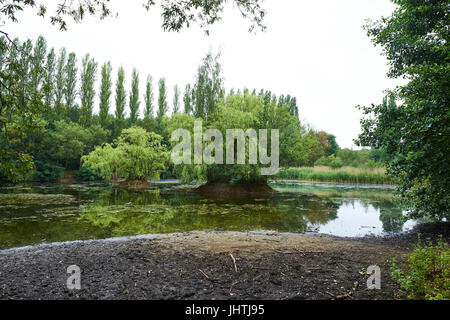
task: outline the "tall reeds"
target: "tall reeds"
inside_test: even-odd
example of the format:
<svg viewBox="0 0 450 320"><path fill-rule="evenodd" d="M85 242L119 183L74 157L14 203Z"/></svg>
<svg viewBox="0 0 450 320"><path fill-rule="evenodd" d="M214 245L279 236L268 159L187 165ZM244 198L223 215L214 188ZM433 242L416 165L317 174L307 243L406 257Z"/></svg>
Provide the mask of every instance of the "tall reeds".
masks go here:
<svg viewBox="0 0 450 320"><path fill-rule="evenodd" d="M275 176L276 179L290 179L297 180L318 181L331 182L354 183L392 184L395 184L395 180L386 174L386 170L382 168L367 169L350 167L345 167L337 169L333 169L328 167L316 166L318 167L287 168L281 168Z"/></svg>

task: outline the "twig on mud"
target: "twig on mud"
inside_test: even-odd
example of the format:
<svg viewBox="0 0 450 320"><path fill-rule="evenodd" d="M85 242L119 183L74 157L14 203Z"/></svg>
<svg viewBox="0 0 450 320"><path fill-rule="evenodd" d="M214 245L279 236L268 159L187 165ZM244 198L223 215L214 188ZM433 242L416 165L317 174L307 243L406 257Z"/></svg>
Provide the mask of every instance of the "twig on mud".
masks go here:
<svg viewBox="0 0 450 320"><path fill-rule="evenodd" d="M284 254L297 254L300 252L285 251L277 250L273 250L276 252Z"/></svg>
<svg viewBox="0 0 450 320"><path fill-rule="evenodd" d="M253 281L254 281L262 277L262 274L259 275L254 278L253 277Z"/></svg>
<svg viewBox="0 0 450 320"><path fill-rule="evenodd" d="M239 283L240 281L239 280L234 282L233 282L229 290L229 294L232 295L233 295L235 294L231 292L234 286L235 285Z"/></svg>
<svg viewBox="0 0 450 320"><path fill-rule="evenodd" d="M205 279L211 280L207 274L200 269L198 270L207 278Z"/></svg>
<svg viewBox="0 0 450 320"><path fill-rule="evenodd" d="M341 264L339 264L340 266L346 270L348 270L348 269L345 265Z"/></svg>
<svg viewBox="0 0 450 320"><path fill-rule="evenodd" d="M343 294L344 295L339 295L337 296L327 291L324 292L329 295L335 299L343 299L348 298L346 297L352 298L352 295L358 286L360 282L356 281L355 280L353 288L347 293Z"/></svg>
<svg viewBox="0 0 450 320"><path fill-rule="evenodd" d="M300 250L296 247L295 246L295 250L299 252L300 253L309 253L313 254L320 253L326 253L323 251L304 251Z"/></svg>
<svg viewBox="0 0 450 320"><path fill-rule="evenodd" d="M218 279L214 279L209 277L203 270L199 269L198 269L206 279L212 282L216 282L220 280Z"/></svg>
<svg viewBox="0 0 450 320"><path fill-rule="evenodd" d="M235 269L236 272L238 272L236 262L236 260L230 251L229 255L231 256Z"/></svg>

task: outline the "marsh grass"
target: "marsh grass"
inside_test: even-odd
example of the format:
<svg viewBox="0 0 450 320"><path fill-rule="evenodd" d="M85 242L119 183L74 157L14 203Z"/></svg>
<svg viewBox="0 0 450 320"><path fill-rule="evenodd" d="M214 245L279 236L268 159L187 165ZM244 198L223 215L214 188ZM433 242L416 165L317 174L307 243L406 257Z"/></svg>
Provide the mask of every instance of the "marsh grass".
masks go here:
<svg viewBox="0 0 450 320"><path fill-rule="evenodd" d="M288 168L283 168L278 171L275 177L278 179L290 179L312 181L339 182L348 183L361 183L384 184L395 184L395 180L386 174L385 168L375 168L371 169L350 167L344 167L337 169L321 166L314 167Z"/></svg>

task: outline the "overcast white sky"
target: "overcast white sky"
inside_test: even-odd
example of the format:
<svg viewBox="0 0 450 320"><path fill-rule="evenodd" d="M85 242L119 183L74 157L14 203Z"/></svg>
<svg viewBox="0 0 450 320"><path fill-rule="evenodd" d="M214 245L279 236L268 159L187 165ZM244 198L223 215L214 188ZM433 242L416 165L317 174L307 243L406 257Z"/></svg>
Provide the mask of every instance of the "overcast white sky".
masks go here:
<svg viewBox="0 0 450 320"><path fill-rule="evenodd" d="M132 67L139 68L141 79L141 95L147 73L153 76L155 90L159 78L165 76L171 103L174 85L178 84L182 88L194 78L197 66L210 48L216 51L221 47L226 89L236 88L267 89L278 95L289 94L297 97L301 119L314 127L336 135L340 147L351 147L360 130L359 122L360 114L353 106L380 102L385 89L394 87L398 82L386 78L387 62L380 54L380 48L374 48L362 27L367 18L376 18L391 13L394 7L388 0L265 0L267 32L247 33L249 25L230 4L222 21L211 28L210 36L206 36L200 28L195 26L177 33L162 32L158 7L148 14L142 7L142 0L111 0L120 17L103 20L89 18L81 24L70 24L68 32L60 32L57 27L30 12L23 12L19 17L20 24L9 24L4 30L14 37L34 39L43 34L50 45L57 49L64 47L77 53L79 64L84 53L89 53L100 63L110 60L113 64L114 84L118 66L123 65L126 71L126 86L129 90ZM96 86L97 92L100 84L98 79Z"/></svg>

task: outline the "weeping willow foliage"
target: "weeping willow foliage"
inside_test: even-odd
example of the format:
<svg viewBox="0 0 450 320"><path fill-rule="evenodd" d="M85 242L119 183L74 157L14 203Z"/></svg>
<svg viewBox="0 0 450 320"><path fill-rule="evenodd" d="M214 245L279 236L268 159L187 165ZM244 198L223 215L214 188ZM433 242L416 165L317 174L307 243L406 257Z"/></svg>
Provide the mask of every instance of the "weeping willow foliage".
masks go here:
<svg viewBox="0 0 450 320"><path fill-rule="evenodd" d="M131 181L133 180L144 181L152 177L160 172L164 172L167 168L169 163L169 153L166 148L162 143L163 138L159 135L134 126L128 129L123 130L119 138L112 144L107 144L98 147L88 155L82 158L83 163L83 167L88 167L99 172L100 176L106 180L110 180L116 175Z"/></svg>

